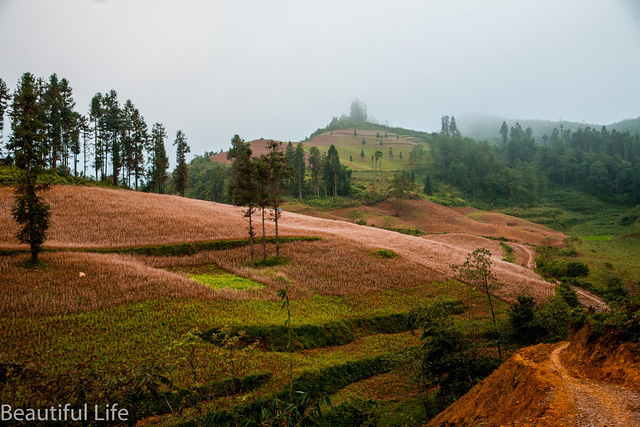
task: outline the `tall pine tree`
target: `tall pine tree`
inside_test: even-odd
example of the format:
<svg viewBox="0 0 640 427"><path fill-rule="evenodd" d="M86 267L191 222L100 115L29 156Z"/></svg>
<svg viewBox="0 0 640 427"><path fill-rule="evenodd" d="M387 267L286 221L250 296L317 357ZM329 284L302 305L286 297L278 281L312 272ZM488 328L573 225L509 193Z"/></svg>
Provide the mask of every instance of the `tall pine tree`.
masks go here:
<svg viewBox="0 0 640 427"><path fill-rule="evenodd" d="M184 197L185 191L188 185L188 170L185 155L190 152L190 147L188 146L186 137L182 131L178 130L176 134L176 138L173 144L176 148L176 167L173 173L175 188L177 193Z"/></svg>
<svg viewBox="0 0 640 427"><path fill-rule="evenodd" d="M45 125L42 120L40 94L35 77L29 73L24 73L13 96L12 108L10 115L12 122L12 134L8 148L14 152L16 165L21 171L20 180L15 190L16 200L12 212L14 218L21 228L16 235L19 241L30 246L31 263L36 265L41 247L46 238L46 233L50 223L50 208L39 194L48 188L47 184L38 183L38 176L45 165L44 155L46 150L44 145Z"/></svg>
<svg viewBox="0 0 640 427"><path fill-rule="evenodd" d="M151 145L149 179L149 187L151 191L155 191L161 194L164 193L164 185L168 177L167 174L167 170L169 163L165 147L165 139L168 137L164 127L161 123L154 123L151 134Z"/></svg>

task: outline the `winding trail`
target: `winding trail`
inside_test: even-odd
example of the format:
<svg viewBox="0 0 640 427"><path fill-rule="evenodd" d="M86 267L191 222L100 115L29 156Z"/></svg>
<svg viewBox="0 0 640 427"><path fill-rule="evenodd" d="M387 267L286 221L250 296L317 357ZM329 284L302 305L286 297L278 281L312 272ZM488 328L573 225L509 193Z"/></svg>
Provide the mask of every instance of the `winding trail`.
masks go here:
<svg viewBox="0 0 640 427"><path fill-rule="evenodd" d="M575 378L571 376L560 360L559 355L570 344L566 341L551 352L548 362L548 368L560 377L564 393L558 393L559 396L565 393L576 413L575 424L580 427L587 426L618 426L623 427L640 425L640 394L623 387L595 381Z"/></svg>
<svg viewBox="0 0 640 427"><path fill-rule="evenodd" d="M433 240L423 237L411 236L378 228L358 225L340 220L324 219L288 212L280 219L280 229L289 233L331 237L354 242L359 246L390 249L405 258L428 267L433 271L438 281L454 278L450 264L462 264L473 249L460 245ZM496 255L493 259L493 270L502 286L493 293L504 301L515 302L518 294L527 293L543 303L555 297L555 284L544 280L530 268L520 265L504 261ZM606 304L598 297L583 290L579 295L579 301L600 310L607 309ZM529 256L527 264L535 263L532 251L523 245L518 245L525 249ZM465 235L471 238L484 238L476 235ZM580 295L586 295L583 300ZM464 232L459 235L465 236Z"/></svg>

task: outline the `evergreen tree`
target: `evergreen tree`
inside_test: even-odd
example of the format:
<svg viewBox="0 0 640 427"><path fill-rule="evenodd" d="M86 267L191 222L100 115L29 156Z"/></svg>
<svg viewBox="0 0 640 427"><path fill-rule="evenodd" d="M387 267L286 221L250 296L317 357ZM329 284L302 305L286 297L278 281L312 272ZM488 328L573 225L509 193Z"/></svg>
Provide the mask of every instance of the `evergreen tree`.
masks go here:
<svg viewBox="0 0 640 427"><path fill-rule="evenodd" d="M35 77L29 73L24 73L13 96L12 108L10 115L12 122L12 134L8 148L14 152L16 166L21 170L20 180L15 190L16 201L12 211L12 215L20 227L16 236L19 241L30 246L31 263L36 265L41 247L46 238L46 233L50 223L50 208L38 193L47 189L49 185L38 183L38 176L45 165L44 155L46 151L44 143L45 125L42 121L40 95Z"/></svg>
<svg viewBox="0 0 640 427"><path fill-rule="evenodd" d="M245 215L249 220L248 234L250 243L251 265L254 265L255 260L254 247L253 241L255 234L253 226L252 217L257 204L258 184L256 169L256 163L251 160L252 151L249 144L242 139L237 134L231 139L232 146L227 154L227 158L233 162L229 188L232 201L235 206L242 206L246 208Z"/></svg>
<svg viewBox="0 0 640 427"><path fill-rule="evenodd" d="M103 97L103 116L104 124L106 156L111 152L111 161L113 172L112 179L113 185L117 186L119 175L122 165L121 140L122 118L122 114L116 91L112 89ZM162 186L165 184L163 180Z"/></svg>
<svg viewBox="0 0 640 427"><path fill-rule="evenodd" d="M74 111L75 106L75 102L73 98L72 90L67 79L62 77L59 86L60 108L62 147L62 157L63 165L66 170L70 170L69 163L69 157L72 153L74 157L74 175L77 175L77 156L80 151L79 147L80 131L79 114Z"/></svg>
<svg viewBox="0 0 640 427"><path fill-rule="evenodd" d="M131 142L131 150L132 154L130 167L134 177L136 191L138 188L138 184L139 180L144 173L145 159L144 153L148 146L149 142L149 136L148 127L143 117L137 108L133 110L132 119L132 124L133 126Z"/></svg>
<svg viewBox="0 0 640 427"><path fill-rule="evenodd" d="M451 134L453 138L460 138L461 134L457 127L457 124L454 116L451 116L449 127L450 134Z"/></svg>
<svg viewBox="0 0 640 427"><path fill-rule="evenodd" d="M49 159L49 164L53 169L57 168L63 150L62 135L62 115L63 103L60 91L60 84L57 76L55 73L50 76L48 83L45 85L43 94L40 101L42 105L41 113L43 117L46 130L46 137L45 146L48 151L44 153Z"/></svg>
<svg viewBox="0 0 640 427"><path fill-rule="evenodd" d="M149 187L152 191L156 191L161 194L164 192L164 184L168 177L167 174L167 170L169 163L165 147L165 140L167 136L164 126L160 123L154 123L151 134L151 154L149 176Z"/></svg>
<svg viewBox="0 0 640 427"><path fill-rule="evenodd" d="M305 162L305 155L304 148L300 142L296 147L293 156L291 165L292 171L295 187L294 191L299 199L302 199L302 196L304 181L306 167Z"/></svg>
<svg viewBox="0 0 640 427"><path fill-rule="evenodd" d="M100 123L102 119L103 112L102 105L102 93L96 93L92 99L90 104L89 119L93 124L94 138L93 136L94 146L94 156L95 177L97 181L99 177L100 172L100 179L104 178L104 171L105 161L104 148L102 138L100 131Z"/></svg>
<svg viewBox="0 0 640 427"><path fill-rule="evenodd" d="M176 138L173 145L176 146L176 160L177 164L173 175L176 191L183 197L188 184L188 169L186 163L185 155L190 152L190 148L187 142L186 137L182 131L178 130L176 134Z"/></svg>
<svg viewBox="0 0 640 427"><path fill-rule="evenodd" d="M401 172L395 172L391 184L390 189L390 195L396 199L395 208L395 216L399 216L399 211L401 208L401 201L406 198L413 185L410 180L405 173Z"/></svg>
<svg viewBox="0 0 640 427"><path fill-rule="evenodd" d="M322 159L321 153L317 147L311 145L309 152L309 166L313 188L314 194L315 196L319 196L319 186L323 168Z"/></svg>
<svg viewBox="0 0 640 427"><path fill-rule="evenodd" d="M90 153L90 142L92 135L92 131L90 127L90 123L88 117L83 115L79 115L79 126L82 137L83 168L82 176L86 178L87 176L87 158Z"/></svg>
<svg viewBox="0 0 640 427"><path fill-rule="evenodd" d="M330 194L331 192L334 197L338 195L338 178L341 168L341 164L339 158L339 154L337 150L333 144L329 148L327 155L326 161L324 167L324 171L325 181L331 189Z"/></svg>
<svg viewBox="0 0 640 427"><path fill-rule="evenodd" d="M449 116L446 115L441 117L441 134L444 135L450 135L450 127Z"/></svg>
<svg viewBox="0 0 640 427"><path fill-rule="evenodd" d="M1 144L3 134L4 126L4 121L5 113L7 109L8 105L8 101L10 100L10 96L8 87L4 80L0 79L0 142Z"/></svg>
<svg viewBox="0 0 640 427"><path fill-rule="evenodd" d="M275 223L275 236L276 258L279 258L279 231L278 222L281 215L282 193L282 182L288 179L293 172L289 165L284 154L283 154L280 142L270 141L267 145L268 153L260 158L264 164L265 174L261 182L265 187L266 203L273 208L273 219Z"/></svg>
<svg viewBox="0 0 640 427"><path fill-rule="evenodd" d="M362 149L360 154L361 160L364 160L365 154L364 149Z"/></svg>
<svg viewBox="0 0 640 427"><path fill-rule="evenodd" d="M423 192L424 190L425 195L429 196L433 195L433 191L432 186L430 174L427 174L425 179Z"/></svg>
<svg viewBox="0 0 640 427"><path fill-rule="evenodd" d="M502 122L502 126L500 126L500 135L502 138L502 146L505 147L507 146L507 142L509 141L509 126L507 126L507 122Z"/></svg>

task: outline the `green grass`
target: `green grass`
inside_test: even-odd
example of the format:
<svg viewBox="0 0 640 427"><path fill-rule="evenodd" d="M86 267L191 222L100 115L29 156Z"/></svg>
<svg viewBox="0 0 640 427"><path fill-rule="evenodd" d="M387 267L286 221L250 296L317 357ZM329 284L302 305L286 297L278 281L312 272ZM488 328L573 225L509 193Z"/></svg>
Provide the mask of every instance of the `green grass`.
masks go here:
<svg viewBox="0 0 640 427"><path fill-rule="evenodd" d="M261 283L248 279L243 278L229 273L215 274L204 273L200 274L193 274L188 276L197 281L215 289L226 289L224 288L240 290L255 289L260 289L265 287Z"/></svg>
<svg viewBox="0 0 640 427"><path fill-rule="evenodd" d="M588 235L586 236L578 236L578 238L579 238L586 241L608 241L612 240L613 236L614 235Z"/></svg>
<svg viewBox="0 0 640 427"><path fill-rule="evenodd" d="M387 249L378 249L373 252L373 254L381 258L387 259L394 258L398 256L394 251Z"/></svg>

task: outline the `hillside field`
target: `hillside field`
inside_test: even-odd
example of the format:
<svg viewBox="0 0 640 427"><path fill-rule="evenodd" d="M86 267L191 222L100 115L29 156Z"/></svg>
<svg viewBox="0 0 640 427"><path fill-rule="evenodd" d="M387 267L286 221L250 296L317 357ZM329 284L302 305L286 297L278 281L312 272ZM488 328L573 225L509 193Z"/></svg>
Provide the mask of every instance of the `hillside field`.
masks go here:
<svg viewBox="0 0 640 427"><path fill-rule="evenodd" d="M288 362L292 361L293 375L301 381L313 373L338 376L322 389L339 400L384 386L392 409L398 398L396 390L402 382L417 393L419 383L402 381L404 365L392 361L420 345L419 336L409 333L403 320L413 307L441 299L460 301L468 314L475 318L480 328L488 328L489 313L481 292L454 280L449 264L462 263L474 244L491 247L495 272L503 284L496 294L508 302L525 289L543 302L555 296L555 286L545 281L528 268L502 260L504 248L489 238L492 220L514 221L515 226L503 226L504 238L522 246L534 245L544 232L560 240L563 235L519 219L454 209L440 215L462 223L475 221L478 235L462 238L446 233L446 221L423 236L413 236L347 221L312 217L284 211L279 233L290 238L279 248L286 264L251 268L247 243L227 249L211 250L192 245L189 253L173 256L127 254L127 247L163 247L246 238L247 221L240 208L184 198L93 187L55 186L45 197L52 204L53 221L40 268L26 269L20 265L27 255L12 236L15 229L8 214L12 193L8 188L0 189L3 223L0 264L4 292L0 298L2 359L21 371L20 391L4 389L3 400L19 404L69 398L81 383L88 401L105 395L124 400L130 383L140 372L158 368L168 382L155 384L155 392L140 390L137 418L159 417L164 422L197 418L202 411L214 411L248 399L280 392L286 384ZM245 348L222 347L188 338L227 327L245 330L260 341ZM287 316L275 292L285 288L290 299L294 351L290 356L283 344L282 328ZM175 388L199 395L198 403L163 393ZM425 209L429 218L443 207L415 204L411 212ZM504 318L508 305L498 300L497 317ZM173 418L171 404L184 406L184 414ZM358 368L350 377L340 373L351 363ZM246 382L241 391L228 386L239 378ZM255 250L258 261L263 257L258 234ZM272 242L264 246L270 257L276 251ZM273 236L273 223L267 223L267 235Z"/></svg>

